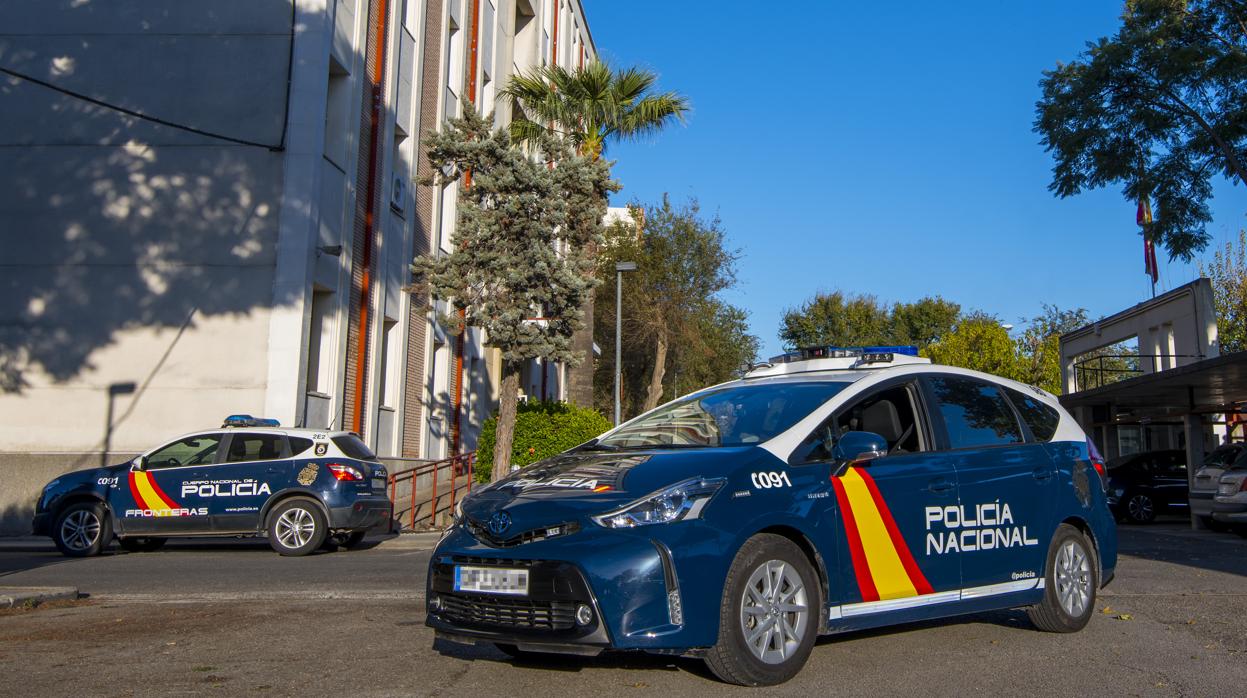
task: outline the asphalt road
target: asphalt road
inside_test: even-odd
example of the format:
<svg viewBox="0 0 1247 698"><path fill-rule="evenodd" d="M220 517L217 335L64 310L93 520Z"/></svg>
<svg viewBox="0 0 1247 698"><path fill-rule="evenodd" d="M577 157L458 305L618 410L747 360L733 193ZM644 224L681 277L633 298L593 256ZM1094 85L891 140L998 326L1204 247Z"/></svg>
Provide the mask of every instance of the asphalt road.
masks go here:
<svg viewBox="0 0 1247 698"><path fill-rule="evenodd" d="M428 553L417 541L400 540L361 550L286 560L257 545L171 546L163 552L67 562L37 552L0 552L0 585L76 584L92 597L71 606L0 612L0 695L64 695L70 687L89 695L255 694L457 695L474 696L654 692L677 696L749 691L717 683L697 660L629 655L516 662L488 646L467 647L436 641L423 624L423 575ZM1191 532L1176 524L1121 530L1123 554L1116 581L1102 594L1090 626L1073 636L1034 631L1021 611L1000 612L821 639L804 671L792 682L765 692L792 695L1066 695L1096 692L1112 695L1201 696L1240 695L1247 680L1247 541L1232 535Z"/></svg>

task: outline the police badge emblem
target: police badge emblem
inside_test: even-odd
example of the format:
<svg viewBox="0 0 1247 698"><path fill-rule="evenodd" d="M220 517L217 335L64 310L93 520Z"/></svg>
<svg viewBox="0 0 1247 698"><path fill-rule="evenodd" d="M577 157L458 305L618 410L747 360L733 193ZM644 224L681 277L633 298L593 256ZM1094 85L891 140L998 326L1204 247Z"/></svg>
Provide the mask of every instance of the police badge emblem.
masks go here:
<svg viewBox="0 0 1247 698"><path fill-rule="evenodd" d="M315 455L319 457L325 455L327 451L327 444L321 443L315 445Z"/></svg>
<svg viewBox="0 0 1247 698"><path fill-rule="evenodd" d="M312 484L316 478L318 473L318 464L314 463L310 463L304 467L297 477L297 480L301 485L308 486Z"/></svg>

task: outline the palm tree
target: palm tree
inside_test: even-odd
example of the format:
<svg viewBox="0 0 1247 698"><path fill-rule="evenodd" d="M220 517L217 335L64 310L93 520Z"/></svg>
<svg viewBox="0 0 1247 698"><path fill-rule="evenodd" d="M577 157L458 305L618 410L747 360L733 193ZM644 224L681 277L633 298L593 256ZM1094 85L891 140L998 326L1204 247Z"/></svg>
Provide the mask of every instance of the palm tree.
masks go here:
<svg viewBox="0 0 1247 698"><path fill-rule="evenodd" d="M673 121L683 121L690 107L687 97L674 92L650 93L658 77L652 72L635 67L614 71L604 63L596 61L571 71L556 65L538 67L529 73L513 76L501 93L516 100L523 109L511 121L512 139L519 143L532 142L548 132L570 139L580 155L600 158L608 139L637 139L652 135Z"/></svg>

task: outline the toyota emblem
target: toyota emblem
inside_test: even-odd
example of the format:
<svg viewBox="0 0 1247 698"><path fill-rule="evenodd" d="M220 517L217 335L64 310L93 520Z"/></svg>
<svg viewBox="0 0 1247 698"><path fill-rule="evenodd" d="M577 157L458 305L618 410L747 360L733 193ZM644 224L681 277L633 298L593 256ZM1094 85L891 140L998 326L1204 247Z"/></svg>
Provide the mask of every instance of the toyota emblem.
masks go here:
<svg viewBox="0 0 1247 698"><path fill-rule="evenodd" d="M509 514L504 511L500 511L493 514L489 520L488 525L489 531L495 535L501 535L509 528L512 522Z"/></svg>

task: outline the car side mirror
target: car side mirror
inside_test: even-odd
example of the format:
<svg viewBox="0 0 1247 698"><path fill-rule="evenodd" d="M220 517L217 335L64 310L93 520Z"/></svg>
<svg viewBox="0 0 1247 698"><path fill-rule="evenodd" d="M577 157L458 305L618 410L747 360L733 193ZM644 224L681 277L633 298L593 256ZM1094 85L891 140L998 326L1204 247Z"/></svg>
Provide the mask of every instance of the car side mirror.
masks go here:
<svg viewBox="0 0 1247 698"><path fill-rule="evenodd" d="M141 471L146 470L147 466L147 460L145 456L140 455L135 458L132 462L132 468L136 470Z"/></svg>
<svg viewBox="0 0 1247 698"><path fill-rule="evenodd" d="M886 456L888 451L888 445L886 439L876 433L861 431L850 431L840 436L837 440L833 450L833 456L838 463L861 463Z"/></svg>

